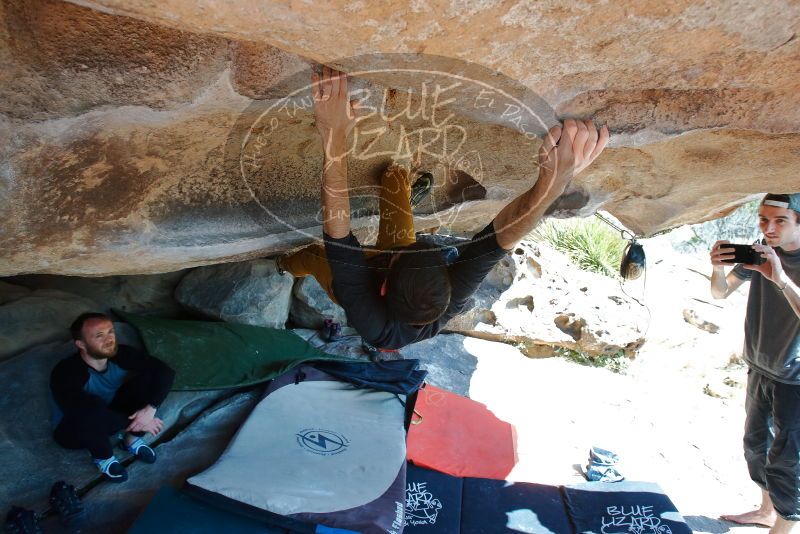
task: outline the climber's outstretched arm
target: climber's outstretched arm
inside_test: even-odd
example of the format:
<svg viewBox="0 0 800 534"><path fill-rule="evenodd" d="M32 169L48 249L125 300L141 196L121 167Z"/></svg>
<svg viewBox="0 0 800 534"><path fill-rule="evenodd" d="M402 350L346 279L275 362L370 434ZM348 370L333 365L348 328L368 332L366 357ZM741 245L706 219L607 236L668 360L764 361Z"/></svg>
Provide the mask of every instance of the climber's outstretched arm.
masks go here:
<svg viewBox="0 0 800 534"><path fill-rule="evenodd" d="M539 223L546 210L565 190L574 176L578 174L595 160L607 145L609 138L609 132L606 126L598 131L591 120L577 120L567 119L562 126L556 126L550 129L539 150L538 159L539 171L538 178L533 187L519 196L506 206L495 218L493 222L498 244L505 249L510 250Z"/></svg>
<svg viewBox="0 0 800 534"><path fill-rule="evenodd" d="M345 237L350 234L350 209L347 176L347 137L355 123L355 114L351 103L348 98L348 87L346 74L323 66L322 74L312 74L312 87L316 125L322 138L324 153L324 161L322 185L322 201L323 231L329 236L337 239Z"/></svg>

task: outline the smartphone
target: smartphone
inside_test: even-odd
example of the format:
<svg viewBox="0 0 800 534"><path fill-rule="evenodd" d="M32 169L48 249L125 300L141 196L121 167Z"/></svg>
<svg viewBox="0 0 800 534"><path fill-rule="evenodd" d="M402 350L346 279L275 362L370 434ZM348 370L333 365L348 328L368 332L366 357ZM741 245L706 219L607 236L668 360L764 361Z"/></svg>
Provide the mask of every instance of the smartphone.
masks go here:
<svg viewBox="0 0 800 534"><path fill-rule="evenodd" d="M759 265L764 261L760 253L753 249L751 245L745 244L722 244L721 248L734 248L734 258L725 260L721 262L728 264L736 264Z"/></svg>

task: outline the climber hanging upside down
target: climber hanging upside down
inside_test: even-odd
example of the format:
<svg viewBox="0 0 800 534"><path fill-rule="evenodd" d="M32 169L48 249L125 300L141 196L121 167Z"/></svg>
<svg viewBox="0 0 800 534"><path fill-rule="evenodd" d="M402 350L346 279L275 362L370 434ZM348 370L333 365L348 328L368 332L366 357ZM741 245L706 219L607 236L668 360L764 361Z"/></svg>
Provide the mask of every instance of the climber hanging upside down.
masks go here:
<svg viewBox="0 0 800 534"><path fill-rule="evenodd" d="M411 203L430 187L431 178L424 176L412 186L408 171L397 165L390 166L381 178L379 234L374 248L366 250L351 232L347 164L347 138L356 121L356 112L348 97L348 83L346 74L325 67L320 75L312 75L313 97L317 128L322 138L325 154L322 188L323 229L324 245L311 245L279 259L279 268L299 277L312 275L336 302L344 308L348 321L367 343L382 349L396 349L435 336L451 318L462 312L472 294L496 263L539 223L548 207L565 192L573 177L591 164L605 148L609 139L608 127L597 130L591 120L568 120L550 129L538 153L539 176L532 187L503 208L495 219L463 246L457 259L448 265L440 246L415 241Z"/></svg>

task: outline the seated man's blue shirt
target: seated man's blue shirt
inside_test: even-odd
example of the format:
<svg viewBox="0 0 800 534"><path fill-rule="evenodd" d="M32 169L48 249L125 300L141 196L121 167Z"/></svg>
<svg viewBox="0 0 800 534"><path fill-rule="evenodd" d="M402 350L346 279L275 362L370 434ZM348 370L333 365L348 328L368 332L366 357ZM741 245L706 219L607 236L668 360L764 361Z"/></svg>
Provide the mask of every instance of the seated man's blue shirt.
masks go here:
<svg viewBox="0 0 800 534"><path fill-rule="evenodd" d="M106 370L101 372L91 368L88 369L89 377L83 388L86 393L100 397L107 405L111 403L117 391L124 384L129 372L121 368L112 361L109 361ZM52 426L57 426L63 417L63 413L51 394Z"/></svg>
<svg viewBox="0 0 800 534"><path fill-rule="evenodd" d="M110 404L120 386L125 382L128 372L117 365L112 361L109 361L106 370L102 372L89 368L89 378L83 389L89 394L96 395L102 399L106 404Z"/></svg>

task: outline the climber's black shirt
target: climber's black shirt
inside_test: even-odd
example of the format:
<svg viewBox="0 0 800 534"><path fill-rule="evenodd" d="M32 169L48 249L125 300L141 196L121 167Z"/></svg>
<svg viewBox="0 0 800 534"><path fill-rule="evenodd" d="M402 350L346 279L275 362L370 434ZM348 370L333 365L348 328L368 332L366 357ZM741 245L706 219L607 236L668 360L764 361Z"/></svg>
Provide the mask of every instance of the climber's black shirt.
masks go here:
<svg viewBox="0 0 800 534"><path fill-rule="evenodd" d="M448 268L451 287L451 298L449 306L441 317L432 323L421 326L410 325L395 318L380 293L393 251L389 251L367 258L361 245L352 233L342 239L335 239L324 233L326 256L332 272L332 285L335 297L346 312L348 323L355 328L365 341L379 348L396 349L435 336L451 318L461 313L471 297L487 274L507 252L498 245L492 222L488 226L463 245L458 246L460 256Z"/></svg>

